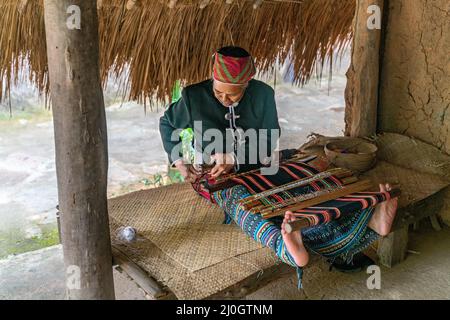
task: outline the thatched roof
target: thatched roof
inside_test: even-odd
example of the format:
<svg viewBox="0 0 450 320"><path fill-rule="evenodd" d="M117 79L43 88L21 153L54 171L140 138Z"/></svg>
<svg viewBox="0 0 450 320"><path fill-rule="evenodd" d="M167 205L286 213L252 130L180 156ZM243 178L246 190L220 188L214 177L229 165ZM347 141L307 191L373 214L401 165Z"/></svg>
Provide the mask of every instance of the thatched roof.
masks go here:
<svg viewBox="0 0 450 320"><path fill-rule="evenodd" d="M181 79L184 84L194 83L209 78L211 73L211 54L219 47L232 44L244 47L254 55L259 71L269 71L276 61L283 62L291 52L296 83L303 83L313 75L317 66L321 66L326 58L344 47L349 42L355 5L355 0L293 0L289 1L209 0L98 0L100 25L101 53L101 75L105 82L111 72L117 76L126 71L130 94L128 98L142 101L146 98L155 96L160 99L167 97L177 79ZM0 4L0 101L12 83L18 81L19 70L28 70L29 79L44 93L48 93L48 82L43 7L43 0L2 0ZM255 3L261 4L254 10ZM2 85L6 90L2 92Z"/></svg>

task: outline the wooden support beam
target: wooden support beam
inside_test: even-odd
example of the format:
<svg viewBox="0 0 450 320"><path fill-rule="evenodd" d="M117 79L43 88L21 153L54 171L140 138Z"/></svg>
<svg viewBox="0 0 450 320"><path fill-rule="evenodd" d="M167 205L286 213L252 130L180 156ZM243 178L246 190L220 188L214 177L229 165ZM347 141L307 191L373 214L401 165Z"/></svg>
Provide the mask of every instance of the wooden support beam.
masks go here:
<svg viewBox="0 0 450 320"><path fill-rule="evenodd" d="M381 22L384 4L384 0L356 0L356 10L353 22L353 39L351 59L352 59L350 67L347 73L347 86L345 92L346 107L345 116L346 129L345 134L352 137L361 137L375 135L377 127L377 114L379 81L380 57L381 29L376 28L377 20Z"/></svg>
<svg viewBox="0 0 450 320"><path fill-rule="evenodd" d="M67 294L69 299L114 299L114 292L111 248L106 194L108 161L107 154L107 137L105 111L99 69L99 41L97 7L97 0L44 0L44 6L48 61L55 137L56 165L62 241L65 265L68 277Z"/></svg>
<svg viewBox="0 0 450 320"><path fill-rule="evenodd" d="M381 239L379 244L378 253L380 259L380 263L388 267L391 267L405 260L408 242L408 233L409 225L416 224L416 229L419 221L427 217L435 216L440 211L444 204L444 189L433 195L416 203L410 205L404 208L400 208L398 211L392 227L393 231L391 234L386 237Z"/></svg>
<svg viewBox="0 0 450 320"><path fill-rule="evenodd" d="M289 275L295 274L295 269L291 266L284 263L280 263L282 264L275 265L260 272L256 272L250 276L235 284L225 289L204 299L206 300L235 300L242 299L273 281Z"/></svg>
<svg viewBox="0 0 450 320"><path fill-rule="evenodd" d="M380 239L379 246L377 251L381 264L388 267L392 267L397 264L401 262L405 259L407 250L408 242L408 225L407 225L391 233L386 237Z"/></svg>
<svg viewBox="0 0 450 320"><path fill-rule="evenodd" d="M175 296L169 292L163 289L156 281L137 265L132 261L122 252L118 249L113 247L113 258L114 264L117 264L128 276L134 280L139 287L141 287L144 292L149 295L153 298L158 300L166 298L170 296L170 298L175 298Z"/></svg>
<svg viewBox="0 0 450 320"><path fill-rule="evenodd" d="M430 218L431 224L434 230L437 231L441 231L442 229L442 227L441 226L437 215L434 215L430 216Z"/></svg>

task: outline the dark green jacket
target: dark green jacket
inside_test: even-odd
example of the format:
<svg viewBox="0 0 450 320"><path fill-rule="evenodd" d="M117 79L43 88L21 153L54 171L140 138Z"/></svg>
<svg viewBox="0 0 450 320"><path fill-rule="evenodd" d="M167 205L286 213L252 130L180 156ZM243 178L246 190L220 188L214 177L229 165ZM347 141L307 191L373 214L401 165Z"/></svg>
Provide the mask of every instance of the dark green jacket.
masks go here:
<svg viewBox="0 0 450 320"><path fill-rule="evenodd" d="M203 82L186 87L182 92L182 96L178 101L171 104L160 119L160 131L164 148L168 154L170 163L172 163L183 156L178 153L171 157L172 149L181 142L175 130L179 129L194 128L194 121L201 121L201 134L198 129L193 131L197 138L208 129L218 129L225 135L226 129L229 128L229 122L224 116L230 111L220 103L215 97L213 91L213 83L211 79ZM236 120L236 125L244 130L254 128L258 133L258 129L276 129L280 130L274 96L274 90L268 85L260 81L255 80L251 80L239 105L235 107L235 113L241 117ZM246 157L245 164L240 162L240 171L248 170L261 165L259 156L257 165L249 164L248 151ZM271 143L270 134L267 143L267 155L268 157L276 146ZM211 141L205 141L205 140L198 146L204 150ZM224 149L214 151L225 153L230 150L224 141ZM248 148L249 141L248 139L245 148ZM172 135L177 138L172 140Z"/></svg>

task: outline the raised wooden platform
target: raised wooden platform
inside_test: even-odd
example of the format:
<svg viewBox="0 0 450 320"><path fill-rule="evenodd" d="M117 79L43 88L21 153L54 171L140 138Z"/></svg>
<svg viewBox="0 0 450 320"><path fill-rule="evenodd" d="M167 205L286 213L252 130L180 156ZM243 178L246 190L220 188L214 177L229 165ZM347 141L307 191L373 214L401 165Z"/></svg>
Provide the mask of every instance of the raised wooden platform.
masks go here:
<svg viewBox="0 0 450 320"><path fill-rule="evenodd" d="M250 239L235 225L227 226L222 224L223 212L195 194L189 185L175 185L162 188L138 192L109 200L114 263L137 283L147 295L155 299L236 299L244 297L274 280L293 273L295 269L281 262L269 248L263 248ZM393 227L393 232L379 241L378 252L380 263L386 266L391 267L405 259L407 248L409 227L418 223L422 219L430 217L436 230L440 228L436 216L444 204L443 190L449 186L449 157L440 153L428 145L402 135L390 134L379 137L377 141L379 160L375 168L363 175L372 179L375 184L388 182L399 186L402 192L399 202L399 208ZM132 244L120 242L115 236L118 227L128 225L137 228L142 237ZM229 242L229 246L223 246L221 242ZM319 258L315 256L310 263Z"/></svg>

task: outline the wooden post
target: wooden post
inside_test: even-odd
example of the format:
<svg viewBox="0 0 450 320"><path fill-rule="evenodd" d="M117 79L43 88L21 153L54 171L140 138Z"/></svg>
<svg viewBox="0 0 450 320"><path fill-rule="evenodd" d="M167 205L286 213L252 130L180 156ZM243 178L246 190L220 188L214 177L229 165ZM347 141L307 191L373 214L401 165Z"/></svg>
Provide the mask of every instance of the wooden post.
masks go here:
<svg viewBox="0 0 450 320"><path fill-rule="evenodd" d="M375 135L377 127L377 113L379 85L380 55L381 30L374 26L374 22L381 22L382 17L384 0L356 0L356 10L353 22L353 39L351 59L352 59L350 67L347 73L347 86L345 92L346 107L345 116L346 129L345 134L352 137L361 137Z"/></svg>
<svg viewBox="0 0 450 320"><path fill-rule="evenodd" d="M97 0L45 0L44 4L47 47L52 106L54 121L56 156L56 165L63 251L67 275L67 293L69 299L114 299L114 289L112 271L112 259L106 196L108 163L107 152L107 136L104 103L100 80Z"/></svg>
<svg viewBox="0 0 450 320"><path fill-rule="evenodd" d="M390 268L399 263L405 260L406 255L408 246L408 225L396 230L388 235L387 237L380 239L379 246L377 251L381 264Z"/></svg>

